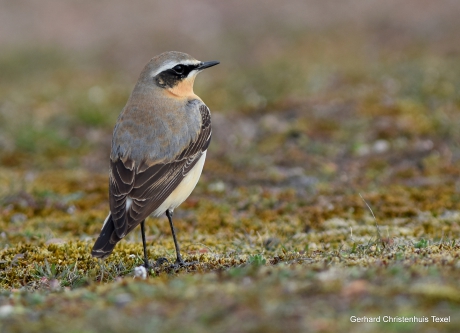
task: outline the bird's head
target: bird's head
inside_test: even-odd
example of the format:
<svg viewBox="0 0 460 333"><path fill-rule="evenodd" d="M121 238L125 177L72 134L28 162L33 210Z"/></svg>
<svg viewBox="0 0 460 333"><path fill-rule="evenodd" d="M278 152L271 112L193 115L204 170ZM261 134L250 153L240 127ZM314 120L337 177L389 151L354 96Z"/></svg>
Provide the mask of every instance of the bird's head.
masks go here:
<svg viewBox="0 0 460 333"><path fill-rule="evenodd" d="M162 89L167 93L172 94L177 97L184 97L193 96L193 86L196 75L204 69L217 65L220 62L216 61L202 62L195 59L189 55L181 52L170 51L161 54L151 59L151 60L146 66L141 74L141 80L144 84L153 85Z"/></svg>

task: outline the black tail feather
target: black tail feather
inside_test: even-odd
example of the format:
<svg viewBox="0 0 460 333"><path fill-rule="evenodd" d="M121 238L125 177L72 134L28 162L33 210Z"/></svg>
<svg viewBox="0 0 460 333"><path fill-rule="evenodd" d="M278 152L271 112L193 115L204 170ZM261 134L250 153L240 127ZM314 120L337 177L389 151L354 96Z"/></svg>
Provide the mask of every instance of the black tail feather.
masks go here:
<svg viewBox="0 0 460 333"><path fill-rule="evenodd" d="M99 236L94 245L91 253L93 257L101 258L103 259L110 255L113 250L115 246L121 239L117 236L111 214L109 215L103 227Z"/></svg>

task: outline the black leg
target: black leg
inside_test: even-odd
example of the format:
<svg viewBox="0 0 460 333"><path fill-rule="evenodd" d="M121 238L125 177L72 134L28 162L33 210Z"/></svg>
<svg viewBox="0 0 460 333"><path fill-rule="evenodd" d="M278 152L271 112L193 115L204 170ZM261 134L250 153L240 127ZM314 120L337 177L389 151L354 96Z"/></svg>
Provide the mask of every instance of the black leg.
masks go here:
<svg viewBox="0 0 460 333"><path fill-rule="evenodd" d="M144 265L147 270L149 269L149 263L148 259L146 246L145 233L145 227L144 225L145 221L144 219L141 223L141 231L143 244L144 256Z"/></svg>
<svg viewBox="0 0 460 333"><path fill-rule="evenodd" d="M176 264L183 265L184 265L184 262L181 256L180 251L179 245L176 238L175 229L172 220L172 211L168 210L166 210L166 214L168 218L170 225L171 229L176 251L176 256L177 256L176 260Z"/></svg>

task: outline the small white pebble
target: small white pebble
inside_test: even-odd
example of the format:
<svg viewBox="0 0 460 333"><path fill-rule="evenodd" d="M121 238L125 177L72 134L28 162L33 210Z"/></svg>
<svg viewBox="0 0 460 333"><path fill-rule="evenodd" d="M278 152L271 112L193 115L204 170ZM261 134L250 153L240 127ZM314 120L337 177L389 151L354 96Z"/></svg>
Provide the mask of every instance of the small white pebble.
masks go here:
<svg viewBox="0 0 460 333"><path fill-rule="evenodd" d="M116 305L121 306L123 306L131 302L132 301L132 297L130 294L126 293L123 293L116 296L115 301Z"/></svg>
<svg viewBox="0 0 460 333"><path fill-rule="evenodd" d="M0 318L4 318L10 315L14 312L14 307L11 305L2 305L4 306L0 306Z"/></svg>
<svg viewBox="0 0 460 333"><path fill-rule="evenodd" d="M390 145L388 141L386 140L378 140L374 142L373 149L376 153L383 153L389 150L390 149Z"/></svg>
<svg viewBox="0 0 460 333"><path fill-rule="evenodd" d="M135 267L134 272L134 278L140 278L144 280L147 278L147 271L145 267L143 266L137 266L139 267Z"/></svg>
<svg viewBox="0 0 460 333"><path fill-rule="evenodd" d="M76 209L77 208L73 205L72 205L68 207L67 212L67 213L71 215L75 213Z"/></svg>
<svg viewBox="0 0 460 333"><path fill-rule="evenodd" d="M212 192L219 192L217 193L224 192L226 188L225 182L224 184L222 181L218 181L213 183L212 183L208 185L208 190Z"/></svg>

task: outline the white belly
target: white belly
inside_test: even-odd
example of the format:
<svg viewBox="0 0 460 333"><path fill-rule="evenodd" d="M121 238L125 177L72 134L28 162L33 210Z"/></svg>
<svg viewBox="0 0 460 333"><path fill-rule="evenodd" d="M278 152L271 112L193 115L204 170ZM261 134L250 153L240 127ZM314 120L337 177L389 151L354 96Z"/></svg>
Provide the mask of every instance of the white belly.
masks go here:
<svg viewBox="0 0 460 333"><path fill-rule="evenodd" d="M206 151L205 151L193 168L189 172L186 176L177 187L167 198L151 215L157 217L165 213L169 209L173 210L177 207L183 202L187 199L196 186L202 172L206 156Z"/></svg>

